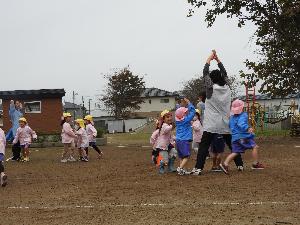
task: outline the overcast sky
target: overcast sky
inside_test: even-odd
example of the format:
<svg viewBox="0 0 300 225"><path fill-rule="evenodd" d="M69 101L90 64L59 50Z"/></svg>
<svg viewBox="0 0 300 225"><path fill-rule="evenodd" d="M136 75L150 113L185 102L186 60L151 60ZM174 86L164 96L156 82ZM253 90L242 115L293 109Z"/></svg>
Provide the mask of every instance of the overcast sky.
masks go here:
<svg viewBox="0 0 300 225"><path fill-rule="evenodd" d="M204 20L203 11L198 11L196 15L190 18L186 17L189 6L185 0L23 0L0 0L0 90L56 88L65 88L67 92L66 100L70 100L72 90L77 91L76 102L80 100L80 96L94 96L103 90L104 82L103 74L107 74L114 68L121 68L129 65L136 74L145 75L146 86L159 88L171 91L180 90L183 81L193 78L196 74L200 74L207 56L212 49L216 49L229 73L233 75L244 68L243 62L247 58L251 59L255 57L252 52L255 47L249 41L255 27L249 26L242 29L237 28L236 21L223 18L219 18L214 27L208 29Z"/></svg>

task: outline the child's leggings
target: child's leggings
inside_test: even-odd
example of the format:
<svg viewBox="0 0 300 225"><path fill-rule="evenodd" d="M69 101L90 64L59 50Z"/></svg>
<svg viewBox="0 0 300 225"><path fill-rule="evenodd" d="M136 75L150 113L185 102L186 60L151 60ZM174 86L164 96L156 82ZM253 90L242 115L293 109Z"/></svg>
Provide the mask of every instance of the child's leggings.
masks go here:
<svg viewBox="0 0 300 225"><path fill-rule="evenodd" d="M4 172L4 166L2 161L0 161L0 173Z"/></svg>
<svg viewBox="0 0 300 225"><path fill-rule="evenodd" d="M90 142L89 144L98 154L102 154L101 150L99 148L96 144L95 142ZM88 155L88 148L84 149L86 150L86 154Z"/></svg>

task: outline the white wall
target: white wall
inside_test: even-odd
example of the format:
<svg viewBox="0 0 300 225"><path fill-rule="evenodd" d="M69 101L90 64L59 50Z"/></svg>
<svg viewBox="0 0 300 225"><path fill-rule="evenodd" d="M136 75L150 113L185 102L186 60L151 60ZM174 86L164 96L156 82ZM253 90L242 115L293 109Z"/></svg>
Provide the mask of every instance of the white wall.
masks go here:
<svg viewBox="0 0 300 225"><path fill-rule="evenodd" d="M125 131L128 132L129 132L129 129L135 130L140 127L146 124L147 123L147 119L128 119L130 120L125 120ZM123 120L116 120L112 121L107 121L108 127L109 134L110 133L117 132L123 132Z"/></svg>
<svg viewBox="0 0 300 225"><path fill-rule="evenodd" d="M262 100L255 100L262 106L269 107L269 109L274 108L274 106L280 106L281 103L281 109L283 109L285 110L289 108L291 104L292 100L294 100L298 106L298 108L300 104L300 100L298 98L296 99L278 99Z"/></svg>
<svg viewBox="0 0 300 225"><path fill-rule="evenodd" d="M140 105L141 109L135 112L149 112L158 111L162 111L166 109L174 109L176 104L176 102L175 97L153 97L151 98L144 98L144 103L143 103ZM169 99L169 103L161 103L161 99ZM150 105L149 100L151 100L151 104Z"/></svg>

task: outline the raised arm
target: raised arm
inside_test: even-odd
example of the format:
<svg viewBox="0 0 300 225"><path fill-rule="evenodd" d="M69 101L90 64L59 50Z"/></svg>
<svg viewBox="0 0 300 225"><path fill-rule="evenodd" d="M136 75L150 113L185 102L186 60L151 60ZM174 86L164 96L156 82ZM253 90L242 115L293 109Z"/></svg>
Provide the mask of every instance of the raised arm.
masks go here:
<svg viewBox="0 0 300 225"><path fill-rule="evenodd" d="M209 74L209 69L211 61L214 60L215 54L214 50L209 56L207 60L206 59L206 63L203 70L203 76L206 92L207 98L210 98L212 96L213 90L213 82L212 82L210 77Z"/></svg>
<svg viewBox="0 0 300 225"><path fill-rule="evenodd" d="M226 83L229 84L229 82L227 72L223 64L216 53L215 54L214 59L217 61L218 65L219 68L222 75L225 79Z"/></svg>

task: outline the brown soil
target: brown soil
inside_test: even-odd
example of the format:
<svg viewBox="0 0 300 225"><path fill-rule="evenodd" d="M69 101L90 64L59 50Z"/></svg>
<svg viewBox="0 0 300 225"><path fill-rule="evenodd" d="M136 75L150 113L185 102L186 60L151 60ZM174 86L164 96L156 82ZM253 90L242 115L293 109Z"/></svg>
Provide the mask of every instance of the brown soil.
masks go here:
<svg viewBox="0 0 300 225"><path fill-rule="evenodd" d="M300 224L300 148L296 148L300 143L299 139L275 139L260 144L262 161L266 164L267 168L262 171L251 171L250 167L251 163L250 152L245 155L246 170L242 172L236 172L232 163L231 168L233 173L229 176L207 172L211 165L211 160L207 161L205 173L201 176L186 176L180 177L175 174L158 175L157 170L150 162L150 149L135 146L122 148L115 146L104 146L105 158L97 161L95 153L91 151L91 159L89 163L77 163L62 164L58 161L61 149L32 150L31 163L6 163L6 168L9 179L9 185L5 188L0 188L0 224L10 225L27 224L171 224L203 224L222 225L226 224L255 225ZM190 168L195 163L191 161Z"/></svg>

